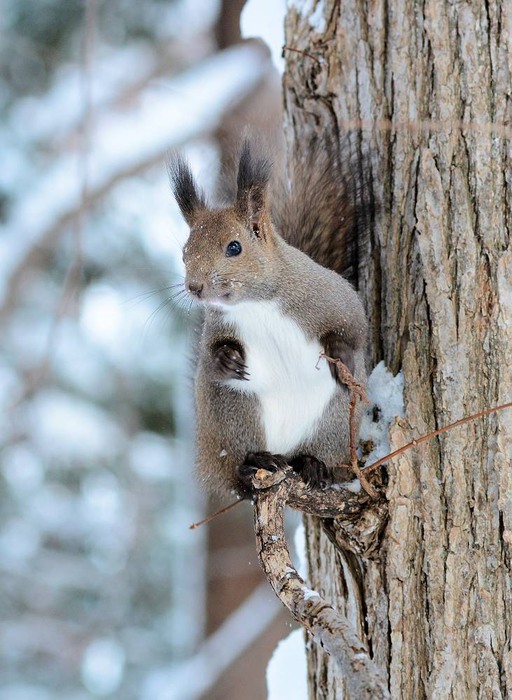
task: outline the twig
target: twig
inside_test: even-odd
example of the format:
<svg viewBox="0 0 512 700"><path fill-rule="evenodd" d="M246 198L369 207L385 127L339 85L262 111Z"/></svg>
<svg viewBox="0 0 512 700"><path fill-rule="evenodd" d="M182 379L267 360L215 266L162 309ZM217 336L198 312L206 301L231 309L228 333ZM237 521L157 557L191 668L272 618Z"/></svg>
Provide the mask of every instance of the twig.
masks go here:
<svg viewBox="0 0 512 700"><path fill-rule="evenodd" d="M353 392L351 397L349 409L350 442L351 458L351 462L350 467L359 480L363 489L373 498L378 498L378 494L371 484L369 482L358 465L357 456L357 450L356 446L357 440L355 417L355 410L357 398L356 394Z"/></svg>
<svg viewBox="0 0 512 700"><path fill-rule="evenodd" d="M364 493L355 493L341 487L334 489L313 489L309 486L290 467L285 471L280 471L273 474L275 479L295 479L294 487L288 495L287 505L296 510L322 518L344 518L351 519L359 517L369 504L368 496ZM237 500L220 509L201 520L189 526L189 529L195 529L210 522L217 517L222 515L240 504L244 500ZM259 470L263 473L268 474L265 470Z"/></svg>
<svg viewBox="0 0 512 700"><path fill-rule="evenodd" d="M276 472L273 476L283 478L294 479L294 488L288 495L287 505L296 510L322 518L344 518L351 519L359 517L370 503L367 493L355 493L341 487L334 489L313 489L309 486L290 467L285 471ZM210 522L217 517L223 515L244 501L238 500L231 503L201 520L189 526L189 529L195 529ZM260 472L268 474L264 469Z"/></svg>
<svg viewBox="0 0 512 700"><path fill-rule="evenodd" d="M398 449L386 455L370 465L364 467L363 472L368 473L372 472L377 468L394 457L419 444L461 425L485 416L508 408L512 408L512 401L498 406L483 410L477 413L467 416L441 428L434 430L415 439Z"/></svg>
<svg viewBox="0 0 512 700"><path fill-rule="evenodd" d="M288 505L293 508L323 518L335 518L360 513L367 503L362 504L360 496L342 488L338 491L333 489L321 490L312 490L302 482L297 482L293 490L289 495ZM360 470L359 468L361 484L366 480L364 472L370 473L391 459L419 444L461 425L493 413L512 407L512 402L501 405L484 410L458 420L448 425L430 432L410 442ZM213 520L214 518L223 514L243 501L237 500L200 521L191 525L189 529L194 529ZM367 492L373 498L380 496L369 483L370 488ZM341 491L344 495L342 500L338 497ZM353 467L354 465L341 465Z"/></svg>
<svg viewBox="0 0 512 700"><path fill-rule="evenodd" d="M316 62L319 65L321 65L321 61L309 52L302 50L290 47L286 45L283 45L282 50L282 58L285 58L285 52L288 51L294 52L309 58Z"/></svg>
<svg viewBox="0 0 512 700"><path fill-rule="evenodd" d="M369 482L358 465L357 454L357 428L355 420L355 412L358 399L366 402L370 402L362 385L357 382L341 359L328 357L324 352L320 356L336 366L337 371L340 381L348 387L351 393L349 408L349 428L350 434L349 438L351 461L350 465L338 465L344 467L348 466L354 473L360 481L362 488L374 499L378 499L378 493Z"/></svg>
<svg viewBox="0 0 512 700"><path fill-rule="evenodd" d="M236 506L243 502L239 499L209 515L203 519L190 525L188 529L195 529L211 521L217 517L227 512L232 509Z"/></svg>
<svg viewBox="0 0 512 700"><path fill-rule="evenodd" d="M315 641L331 655L347 683L350 697L357 698L389 699L389 694L385 679L371 658L365 645L346 618L337 611L315 591L310 590L291 562L284 531L284 508L297 502L304 486L300 478L292 470L272 474L260 469L253 478L253 485L257 492L254 509L254 522L259 560L267 579L278 597L297 621L309 631ZM321 492L322 496L329 492L338 495L338 512L343 510L341 506L347 492L329 490ZM359 501L368 503L368 495L359 493ZM349 499L354 500L356 494L350 494Z"/></svg>

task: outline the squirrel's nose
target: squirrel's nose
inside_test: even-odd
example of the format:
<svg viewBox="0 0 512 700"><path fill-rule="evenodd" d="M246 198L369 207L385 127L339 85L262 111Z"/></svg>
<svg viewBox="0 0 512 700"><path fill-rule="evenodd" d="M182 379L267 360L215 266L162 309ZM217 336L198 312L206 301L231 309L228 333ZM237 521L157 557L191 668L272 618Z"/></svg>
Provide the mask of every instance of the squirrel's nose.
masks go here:
<svg viewBox="0 0 512 700"><path fill-rule="evenodd" d="M204 285L195 281L189 281L187 284L188 291L193 295L197 297L197 298L201 298L202 293L203 291Z"/></svg>

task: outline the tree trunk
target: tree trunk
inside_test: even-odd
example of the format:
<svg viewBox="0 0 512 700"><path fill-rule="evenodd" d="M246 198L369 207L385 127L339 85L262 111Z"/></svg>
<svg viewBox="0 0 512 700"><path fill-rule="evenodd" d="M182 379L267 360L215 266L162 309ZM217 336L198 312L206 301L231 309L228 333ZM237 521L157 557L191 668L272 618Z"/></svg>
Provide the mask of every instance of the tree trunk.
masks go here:
<svg viewBox="0 0 512 700"><path fill-rule="evenodd" d="M512 3L508 0L468 0L464 2L397 0L367 2L331 0L302 3L291 2L287 20L287 47L308 53L288 52L284 84L287 127L291 139L312 128L332 137L343 133L358 152L371 152L371 185L383 208L367 245L360 252L360 288L373 328L371 360L384 359L390 370L404 370L406 415L392 429L392 448L473 412L512 400L512 204L511 100L512 70ZM512 698L512 465L512 413L506 410L455 429L394 459L388 466L389 519L378 559L367 560L340 553L328 540L317 521L308 518L307 531L312 584L341 611L346 610L365 637L375 662L388 674L392 698ZM313 645L309 651L310 698L348 698L343 682L324 653Z"/></svg>

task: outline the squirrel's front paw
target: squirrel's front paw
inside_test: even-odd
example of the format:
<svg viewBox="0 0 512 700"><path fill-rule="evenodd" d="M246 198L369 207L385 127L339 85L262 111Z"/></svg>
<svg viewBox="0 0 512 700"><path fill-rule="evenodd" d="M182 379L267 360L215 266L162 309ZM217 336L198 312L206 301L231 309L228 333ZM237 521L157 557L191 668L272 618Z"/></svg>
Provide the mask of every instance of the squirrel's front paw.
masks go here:
<svg viewBox="0 0 512 700"><path fill-rule="evenodd" d="M282 455L275 455L268 452L258 452L256 453L247 453L243 464L238 467L237 471L237 475L241 488L246 495L252 495L254 491L252 484L252 478L260 468L270 472L274 472L286 469L288 462Z"/></svg>
<svg viewBox="0 0 512 700"><path fill-rule="evenodd" d="M326 466L324 462L310 455L303 454L292 458L289 462L295 472L299 474L304 482L312 488L317 488L324 489L333 483L333 472Z"/></svg>
<svg viewBox="0 0 512 700"><path fill-rule="evenodd" d="M249 377L246 366L244 362L244 357L242 349L237 343L226 341L214 348L213 356L214 365L218 375L222 378L226 379L233 378L247 381Z"/></svg>

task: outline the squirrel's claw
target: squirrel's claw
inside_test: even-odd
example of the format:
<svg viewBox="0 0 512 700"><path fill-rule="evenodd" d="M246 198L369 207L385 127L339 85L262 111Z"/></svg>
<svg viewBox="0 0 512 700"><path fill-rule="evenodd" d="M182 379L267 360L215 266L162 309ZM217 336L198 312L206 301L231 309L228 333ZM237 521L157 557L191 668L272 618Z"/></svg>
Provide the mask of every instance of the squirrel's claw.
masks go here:
<svg viewBox="0 0 512 700"><path fill-rule="evenodd" d="M256 453L247 453L243 464L238 467L237 476L242 490L246 497L254 493L252 482L253 477L260 468L273 473L280 470L285 470L289 464L309 488L326 489L333 483L333 472L324 462L310 455L302 454L288 460L280 454L275 455L269 452L258 452Z"/></svg>
<svg viewBox="0 0 512 700"><path fill-rule="evenodd" d="M310 455L304 454L300 454L289 460L289 464L293 469L309 487L314 488L325 489L333 483L333 475L332 470L327 467L324 462Z"/></svg>
<svg viewBox="0 0 512 700"><path fill-rule="evenodd" d="M252 484L252 479L258 470L262 469L270 472L274 472L286 469L288 465L287 460L280 454L275 455L268 452L261 452L253 453L249 452L246 456L243 464L238 467L237 472L237 476L243 491L246 495L252 495L254 491Z"/></svg>
<svg viewBox="0 0 512 700"><path fill-rule="evenodd" d="M225 379L233 378L248 381L250 376L244 361L243 352L236 342L224 342L215 349L213 353L213 358L215 367L219 375Z"/></svg>

